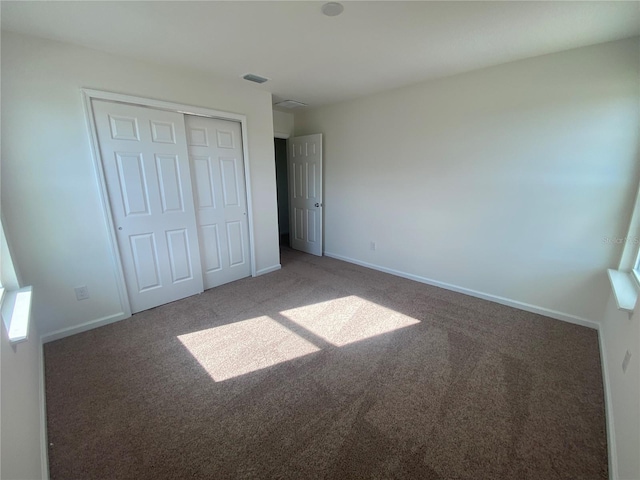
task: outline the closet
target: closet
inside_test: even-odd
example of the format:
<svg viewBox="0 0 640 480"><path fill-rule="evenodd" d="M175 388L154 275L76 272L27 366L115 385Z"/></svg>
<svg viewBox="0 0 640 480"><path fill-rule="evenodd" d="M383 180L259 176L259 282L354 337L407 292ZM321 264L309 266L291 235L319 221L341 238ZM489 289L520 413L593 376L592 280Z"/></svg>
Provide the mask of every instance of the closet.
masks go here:
<svg viewBox="0 0 640 480"><path fill-rule="evenodd" d="M130 306L134 313L199 293L207 289L248 276L251 272L246 185L240 122L185 114L131 104L92 99L92 107L103 174Z"/></svg>

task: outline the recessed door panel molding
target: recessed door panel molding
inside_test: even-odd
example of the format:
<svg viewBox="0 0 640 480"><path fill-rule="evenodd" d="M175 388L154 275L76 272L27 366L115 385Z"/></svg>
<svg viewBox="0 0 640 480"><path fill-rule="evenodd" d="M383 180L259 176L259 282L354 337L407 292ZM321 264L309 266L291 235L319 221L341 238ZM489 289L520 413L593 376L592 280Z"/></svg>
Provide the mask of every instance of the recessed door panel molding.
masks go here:
<svg viewBox="0 0 640 480"><path fill-rule="evenodd" d="M144 310L202 292L203 284L198 235L191 179L184 114L133 105L93 99L92 106L103 169L128 298L132 313Z"/></svg>
<svg viewBox="0 0 640 480"><path fill-rule="evenodd" d="M298 162L294 162L291 169L294 174L293 191L293 198L296 199L300 198L304 195L303 169L304 168L303 164Z"/></svg>
<svg viewBox="0 0 640 480"><path fill-rule="evenodd" d="M289 193L291 198L298 198L299 193L297 193L301 191L301 184L299 185L298 175L297 174L298 164L293 158L288 166L288 173L292 180L289 187L290 191ZM292 156L295 149L296 148L292 148Z"/></svg>
<svg viewBox="0 0 640 480"><path fill-rule="evenodd" d="M175 127L173 123L155 121L151 121L152 138L153 142L160 143L176 144L175 133Z"/></svg>
<svg viewBox="0 0 640 480"><path fill-rule="evenodd" d="M224 207L235 206L239 206L240 202L239 195L238 177L237 166L237 160L234 158L226 158L222 157L219 159L220 163L221 178L223 189Z"/></svg>
<svg viewBox="0 0 640 480"><path fill-rule="evenodd" d="M306 178L307 190L307 199L315 199L317 195L316 189L318 185L316 181L316 171L317 165L314 163L310 164L307 164L306 167L307 174Z"/></svg>
<svg viewBox="0 0 640 480"><path fill-rule="evenodd" d="M309 243L313 243L317 242L316 219L317 214L316 211L317 210L309 209L305 212L307 213L305 227L306 225L307 240Z"/></svg>
<svg viewBox="0 0 640 480"><path fill-rule="evenodd" d="M211 169L211 158L208 156L190 156L194 180L195 197L196 205L196 209L216 208L215 197L216 197L214 187Z"/></svg>
<svg viewBox="0 0 640 480"><path fill-rule="evenodd" d="M235 148L234 141L234 135L232 131L218 130L216 132L217 134L218 148L231 149Z"/></svg>
<svg viewBox="0 0 640 480"><path fill-rule="evenodd" d="M201 237L203 257L203 267L205 274L219 271L222 267L222 261L220 247L220 242L218 226L214 224L212 225L201 225Z"/></svg>
<svg viewBox="0 0 640 480"><path fill-rule="evenodd" d="M112 139L118 140L139 141L140 139L137 118L113 115L109 115L109 121L111 136Z"/></svg>
<svg viewBox="0 0 640 480"><path fill-rule="evenodd" d="M167 231L166 235L170 262L172 278L173 283L185 281L193 278L191 263L191 254L189 250L188 234L186 229L176 229L178 230Z"/></svg>
<svg viewBox="0 0 640 480"><path fill-rule="evenodd" d="M295 207L293 208L294 214L294 220L293 224L294 226L294 238L299 241L304 241L305 237L304 232L304 209Z"/></svg>
<svg viewBox="0 0 640 480"><path fill-rule="evenodd" d="M322 157L322 134L315 134L289 139L288 160L290 180L290 199L291 225L294 233L290 238L291 247L309 253L321 256L323 252L322 232L323 222Z"/></svg>
<svg viewBox="0 0 640 480"><path fill-rule="evenodd" d="M147 233L145 234L133 235L129 237L131 248L131 252L135 267L135 275L138 292L142 293L148 290L161 287L161 281L158 262L158 257L154 233Z"/></svg>
<svg viewBox="0 0 640 480"><path fill-rule="evenodd" d="M156 168L158 173L159 189L163 212L183 212L183 198L179 168L177 155L156 155Z"/></svg>
<svg viewBox="0 0 640 480"><path fill-rule="evenodd" d="M231 267L244 264L245 262L243 245L244 241L243 237L242 226L240 221L227 222L227 239L229 247L229 263Z"/></svg>
<svg viewBox="0 0 640 480"><path fill-rule="evenodd" d="M208 137L206 128L201 128L193 127L188 130L189 134L189 141L188 146L197 146L208 147L209 145L208 141Z"/></svg>
<svg viewBox="0 0 640 480"><path fill-rule="evenodd" d="M251 275L246 185L243 152L241 146L242 133L239 123L230 121L185 115L187 137L191 139L188 146L194 183L196 191L198 235L201 255L203 259L204 281L205 288L210 288Z"/></svg>
<svg viewBox="0 0 640 480"><path fill-rule="evenodd" d="M142 156L142 153L131 153L115 152L115 156L121 197L125 216L140 215L146 215L150 214L149 208L148 191Z"/></svg>

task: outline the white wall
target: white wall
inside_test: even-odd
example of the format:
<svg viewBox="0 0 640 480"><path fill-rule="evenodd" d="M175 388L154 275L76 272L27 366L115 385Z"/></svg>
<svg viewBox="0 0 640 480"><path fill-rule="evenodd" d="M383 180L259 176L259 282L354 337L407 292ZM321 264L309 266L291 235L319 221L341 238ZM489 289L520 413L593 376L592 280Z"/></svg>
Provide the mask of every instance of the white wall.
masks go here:
<svg viewBox="0 0 640 480"><path fill-rule="evenodd" d="M8 340L5 327L0 325L1 334L0 353L1 358L0 413L0 478L10 480L33 480L45 477L43 470L42 443L43 433L41 429L44 424L41 414L41 370L42 364L41 352L42 348L36 328L31 328L29 340L12 347Z"/></svg>
<svg viewBox="0 0 640 480"><path fill-rule="evenodd" d="M292 136L294 131L294 114L292 113L273 110L273 114L274 136Z"/></svg>
<svg viewBox="0 0 640 480"><path fill-rule="evenodd" d="M617 458L612 458L620 480L640 480L640 327L640 310L639 306L631 317L626 312L617 310L614 297L610 295L600 332L606 369L604 373L610 396L608 408L614 434L613 439ZM632 355L627 370L623 372L622 365L627 349Z"/></svg>
<svg viewBox="0 0 640 480"><path fill-rule="evenodd" d="M80 88L86 87L194 105L247 115L257 270L265 269L279 264L279 257L271 95L258 89L224 83L198 72L144 63L66 44L26 36L2 32L2 202L6 233L13 247L14 260L19 265L23 282L35 286L33 314L43 335L90 321L117 318L121 314L103 212L100 202L81 97ZM92 298L79 302L74 298L73 286L87 285Z"/></svg>
<svg viewBox="0 0 640 480"><path fill-rule="evenodd" d="M351 101L295 113L295 134L324 133L325 160L325 252L391 269L516 302L521 302L561 318L599 322L610 294L605 269L617 266L622 245L603 242L603 237L625 237L638 180L639 100L639 44L637 38L538 57L428 82ZM377 242L377 251L369 250L370 241Z"/></svg>
<svg viewBox="0 0 640 480"><path fill-rule="evenodd" d="M2 285L6 290L15 290L20 288L20 284L15 270L13 266L13 261L11 257L10 249L4 233L4 230L0 221L0 277Z"/></svg>

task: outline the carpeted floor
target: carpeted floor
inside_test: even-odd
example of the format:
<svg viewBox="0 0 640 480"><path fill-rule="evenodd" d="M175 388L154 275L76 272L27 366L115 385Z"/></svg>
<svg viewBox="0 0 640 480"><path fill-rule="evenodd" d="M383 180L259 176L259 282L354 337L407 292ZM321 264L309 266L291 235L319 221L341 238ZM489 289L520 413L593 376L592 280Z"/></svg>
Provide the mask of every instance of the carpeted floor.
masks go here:
<svg viewBox="0 0 640 480"><path fill-rule="evenodd" d="M608 479L603 389L596 331L337 261L298 253L285 248L282 253L282 271L242 280L134 316L127 320L44 345L50 469L51 479L533 479Z"/></svg>

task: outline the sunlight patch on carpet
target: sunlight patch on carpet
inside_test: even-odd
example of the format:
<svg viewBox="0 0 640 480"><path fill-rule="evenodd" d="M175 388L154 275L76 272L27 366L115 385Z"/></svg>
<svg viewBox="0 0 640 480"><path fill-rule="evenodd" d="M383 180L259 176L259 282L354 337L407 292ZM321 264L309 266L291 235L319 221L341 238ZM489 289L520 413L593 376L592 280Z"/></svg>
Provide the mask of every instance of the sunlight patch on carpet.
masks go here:
<svg viewBox="0 0 640 480"><path fill-rule="evenodd" d="M320 349L314 345L267 316L263 316L183 335L177 337L180 341L215 381L221 381L259 370L306 355L319 351Z"/></svg>
<svg viewBox="0 0 640 480"><path fill-rule="evenodd" d="M387 333L419 323L420 321L397 311L387 308L376 303L357 296L353 295L283 311L280 314L316 335L339 347Z"/></svg>

